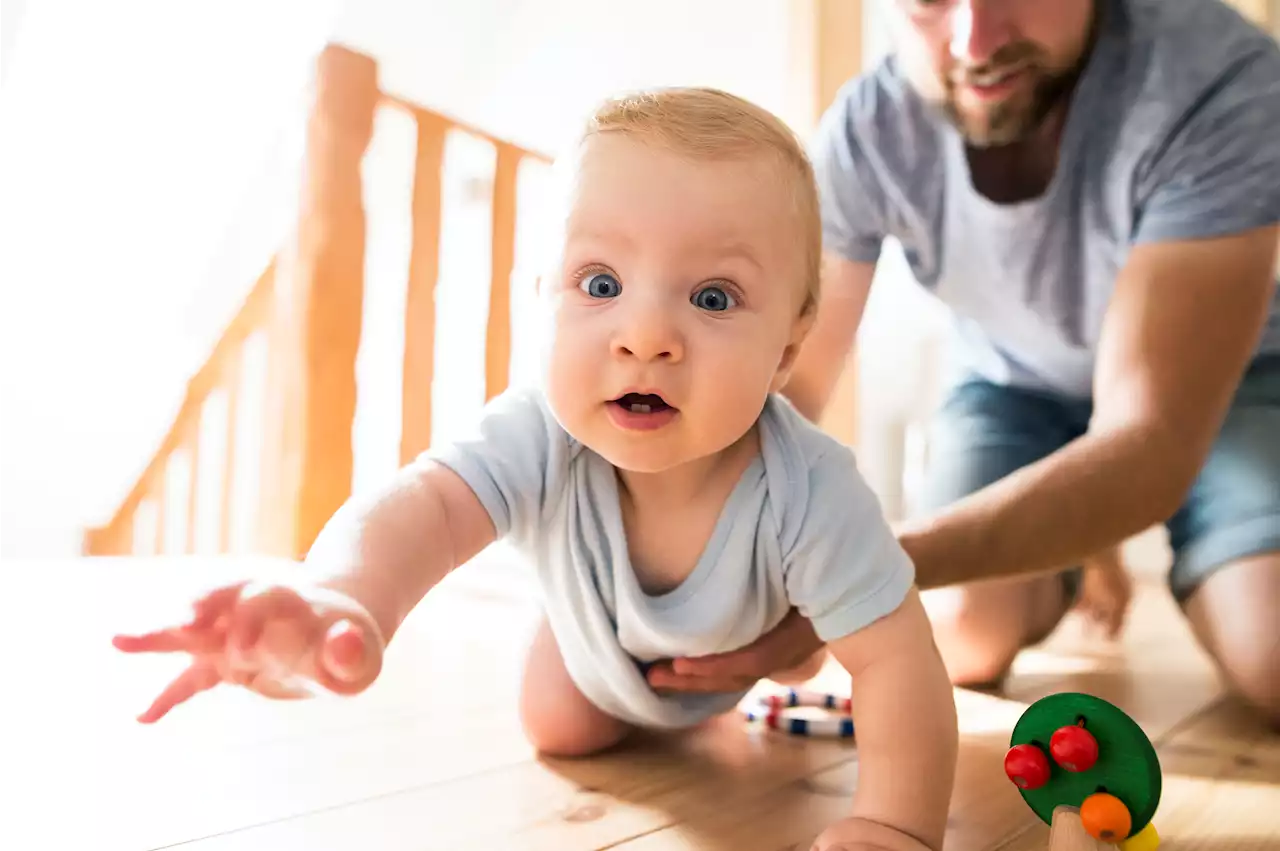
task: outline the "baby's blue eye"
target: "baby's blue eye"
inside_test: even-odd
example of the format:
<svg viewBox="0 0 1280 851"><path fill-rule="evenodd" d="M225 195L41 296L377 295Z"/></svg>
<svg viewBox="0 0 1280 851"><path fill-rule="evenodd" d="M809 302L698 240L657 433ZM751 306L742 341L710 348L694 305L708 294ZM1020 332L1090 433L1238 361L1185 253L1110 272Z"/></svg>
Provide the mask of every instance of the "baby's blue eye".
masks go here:
<svg viewBox="0 0 1280 851"><path fill-rule="evenodd" d="M736 305L734 298L722 288L717 286L708 286L696 292L691 300L694 305L704 310L720 312L724 311Z"/></svg>
<svg viewBox="0 0 1280 851"><path fill-rule="evenodd" d="M598 273L587 276L580 284L580 288L594 298L614 298L621 292L621 285L614 276L606 273Z"/></svg>

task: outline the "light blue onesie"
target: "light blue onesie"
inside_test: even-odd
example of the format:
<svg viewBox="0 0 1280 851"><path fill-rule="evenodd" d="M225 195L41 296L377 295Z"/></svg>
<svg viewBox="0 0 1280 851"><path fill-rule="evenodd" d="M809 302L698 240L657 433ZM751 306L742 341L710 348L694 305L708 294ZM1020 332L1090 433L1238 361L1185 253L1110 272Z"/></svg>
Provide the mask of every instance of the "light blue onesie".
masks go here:
<svg viewBox="0 0 1280 851"><path fill-rule="evenodd" d="M760 418L761 451L734 488L694 571L674 590L654 597L642 591L630 567L615 467L567 434L537 390L518 388L489 402L473 436L430 451L427 456L457 472L478 496L499 532L534 564L544 592L548 619L570 675L586 698L608 714L640 726L679 729L732 709L745 695L658 695L646 684L645 665L658 659L723 652L743 647L776 625L793 605L812 621L819 636L827 642L861 629L897 609L912 586L915 570L884 519L875 497L857 471L852 451L808 422L781 397L769 398Z"/></svg>

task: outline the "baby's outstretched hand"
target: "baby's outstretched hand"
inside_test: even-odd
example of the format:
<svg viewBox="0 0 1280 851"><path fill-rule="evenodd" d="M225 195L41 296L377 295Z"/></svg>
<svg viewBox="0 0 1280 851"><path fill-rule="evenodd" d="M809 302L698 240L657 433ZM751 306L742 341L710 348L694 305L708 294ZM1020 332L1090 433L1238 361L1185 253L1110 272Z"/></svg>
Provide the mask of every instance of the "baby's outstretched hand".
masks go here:
<svg viewBox="0 0 1280 851"><path fill-rule="evenodd" d="M190 666L170 683L138 720L153 724L178 705L222 682L242 686L270 698L291 699L311 696L316 686L337 694L356 694L371 685L381 669L384 642L373 618L357 601L327 589L239 583L212 591L194 603L194 616L186 624L140 635L116 635L113 646L126 653L183 652L193 656Z"/></svg>

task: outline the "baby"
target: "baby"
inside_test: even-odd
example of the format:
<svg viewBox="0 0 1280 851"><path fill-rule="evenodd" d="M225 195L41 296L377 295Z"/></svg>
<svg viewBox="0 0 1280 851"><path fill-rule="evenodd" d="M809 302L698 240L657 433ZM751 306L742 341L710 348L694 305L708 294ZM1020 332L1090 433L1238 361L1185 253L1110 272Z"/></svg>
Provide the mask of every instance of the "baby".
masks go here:
<svg viewBox="0 0 1280 851"><path fill-rule="evenodd" d="M472 437L432 449L373 497L352 501L334 516L307 557L311 587L227 586L198 601L191 623L147 635L116 637L121 651L188 651L196 659L139 720L150 723L202 690L227 681L273 697L295 696L307 680L339 695L360 692L378 676L384 648L406 616L438 581L500 537L530 556L545 592L546 614L527 658L520 713L526 734L539 752L560 756L586 756L619 743L632 728L681 729L734 709L744 694L663 694L648 686L645 668L654 661L727 651L749 644L797 608L851 677L860 770L851 812L819 837L815 848L939 849L943 838L956 762L957 728L953 695L914 584L914 572L858 471L851 451L802 418L778 393L816 312L821 248L819 204L809 162L792 134L773 115L736 97L706 89L663 89L610 100L596 110L566 161L556 257L537 284L545 318L545 362L539 389L512 389L488 404Z"/></svg>

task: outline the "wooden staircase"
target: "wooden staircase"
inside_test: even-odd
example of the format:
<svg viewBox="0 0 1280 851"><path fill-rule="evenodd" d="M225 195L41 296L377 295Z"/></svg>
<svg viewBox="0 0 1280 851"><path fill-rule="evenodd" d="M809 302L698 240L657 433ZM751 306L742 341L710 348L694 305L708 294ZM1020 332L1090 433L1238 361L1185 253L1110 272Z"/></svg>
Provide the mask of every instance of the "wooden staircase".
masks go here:
<svg viewBox="0 0 1280 851"><path fill-rule="evenodd" d="M403 389L399 460L406 463L430 443L441 229L444 152L449 134L463 133L492 145L495 153L491 187L490 280L485 348L485 399L506 388L512 355L511 289L516 247L518 175L523 162L547 163L549 158L380 91L375 60L343 47L330 44L317 59L295 232L259 277L206 360L189 381L183 403L155 453L108 522L85 532L83 550L86 555L251 553L302 558L327 519L351 494L354 461L353 434L357 403L356 362L360 350L368 220L361 172L378 109L407 114L417 132L412 182L411 246L404 317Z"/></svg>

